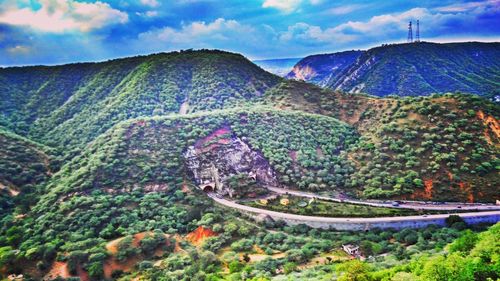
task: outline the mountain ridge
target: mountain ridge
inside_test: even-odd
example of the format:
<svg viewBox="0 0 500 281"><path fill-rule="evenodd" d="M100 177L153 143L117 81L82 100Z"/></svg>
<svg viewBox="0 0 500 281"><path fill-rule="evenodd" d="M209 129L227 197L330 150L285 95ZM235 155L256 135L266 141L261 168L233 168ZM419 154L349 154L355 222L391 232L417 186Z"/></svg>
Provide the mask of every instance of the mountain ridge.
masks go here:
<svg viewBox="0 0 500 281"><path fill-rule="evenodd" d="M491 97L498 96L500 69L500 43L465 42L461 43L446 43L417 42L401 44L390 44L372 48L361 52L360 56L339 71L331 71L330 56L341 56L344 52L311 56L305 58L295 66L296 70L289 73L288 78L308 81L326 87L347 92L358 93L362 92L378 96L395 95L429 95L433 93L442 93L459 91ZM313 73L311 77L299 75L303 71ZM315 67L311 67L310 60L316 60Z"/></svg>

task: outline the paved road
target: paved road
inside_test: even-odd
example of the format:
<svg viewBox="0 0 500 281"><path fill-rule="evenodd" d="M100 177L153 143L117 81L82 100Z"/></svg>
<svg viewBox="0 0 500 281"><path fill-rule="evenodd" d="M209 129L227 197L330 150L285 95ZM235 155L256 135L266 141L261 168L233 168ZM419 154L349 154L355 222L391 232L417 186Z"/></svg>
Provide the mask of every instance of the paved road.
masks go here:
<svg viewBox="0 0 500 281"><path fill-rule="evenodd" d="M276 219L277 218L300 221L309 222L332 223L345 223L350 224L381 223L399 222L410 221L426 221L438 219L445 219L451 214L441 214L413 216L386 217L366 218L344 218L328 217L308 216L285 213L256 208L239 204L223 198L219 198L213 193L208 193L208 196L218 203L231 208L250 213L268 215ZM482 216L500 216L500 211L486 211L484 212L470 212L457 214L464 218Z"/></svg>
<svg viewBox="0 0 500 281"><path fill-rule="evenodd" d="M500 206L489 204L474 204L450 202L445 202L439 205L426 204L422 202L412 201L398 201L401 202L398 206L392 206L392 202L386 202L379 200L373 200L365 201L349 199L341 199L333 197L324 196L320 196L316 194L300 191L281 188L266 186L269 190L279 194L288 194L301 197L312 198L335 202L340 202L364 205L376 207L381 207L398 208L420 210L436 210L440 211L453 210L487 211L490 210L500 210Z"/></svg>

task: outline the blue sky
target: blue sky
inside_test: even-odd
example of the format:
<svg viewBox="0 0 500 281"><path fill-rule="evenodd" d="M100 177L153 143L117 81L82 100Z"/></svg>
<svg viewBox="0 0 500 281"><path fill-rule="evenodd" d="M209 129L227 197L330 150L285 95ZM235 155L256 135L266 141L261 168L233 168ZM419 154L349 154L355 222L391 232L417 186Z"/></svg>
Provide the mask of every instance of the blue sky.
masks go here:
<svg viewBox="0 0 500 281"><path fill-rule="evenodd" d="M418 0L403 1L287 0L179 0L175 1L145 0L126 1L122 0L0 0L0 65L56 64L83 61L98 61L119 57L184 49L216 48L241 53L252 59L302 57L311 54L356 49L364 49L384 43L405 42L408 21L420 19L421 24L421 36L423 40L439 42L468 41L500 41L500 0L478 1Z"/></svg>

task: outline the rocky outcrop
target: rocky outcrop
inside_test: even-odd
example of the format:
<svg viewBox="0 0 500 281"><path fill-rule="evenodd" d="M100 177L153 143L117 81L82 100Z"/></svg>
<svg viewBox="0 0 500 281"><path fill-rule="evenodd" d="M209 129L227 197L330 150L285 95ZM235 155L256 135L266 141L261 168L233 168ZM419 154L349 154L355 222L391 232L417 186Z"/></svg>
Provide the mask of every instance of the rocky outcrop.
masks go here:
<svg viewBox="0 0 500 281"><path fill-rule="evenodd" d="M254 179L259 185L268 185L277 186L277 180L274 172L267 161L260 152L252 150L248 144L232 133L229 127L225 127L215 131L208 136L197 141L194 145L189 147L185 153L186 165L196 182L201 188L209 186L214 189L223 194L229 192L227 181L233 176L243 174Z"/></svg>
<svg viewBox="0 0 500 281"><path fill-rule="evenodd" d="M342 73L348 69L352 65L353 65L363 52L364 51L346 51L337 53L315 55L309 56L303 59L296 64L286 78L291 79L301 80L313 83L323 87L325 87L330 81L340 79Z"/></svg>

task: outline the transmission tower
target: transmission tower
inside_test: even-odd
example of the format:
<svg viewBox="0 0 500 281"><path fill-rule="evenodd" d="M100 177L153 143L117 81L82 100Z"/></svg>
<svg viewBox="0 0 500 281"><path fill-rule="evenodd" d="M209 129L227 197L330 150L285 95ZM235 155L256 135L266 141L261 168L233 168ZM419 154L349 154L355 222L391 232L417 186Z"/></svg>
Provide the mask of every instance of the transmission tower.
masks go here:
<svg viewBox="0 0 500 281"><path fill-rule="evenodd" d="M419 20L417 20L417 26L416 31L415 42L420 42L420 38L419 25Z"/></svg>
<svg viewBox="0 0 500 281"><path fill-rule="evenodd" d="M413 41L412 23L410 20L408 27L408 36L407 41L408 43L412 43Z"/></svg>

